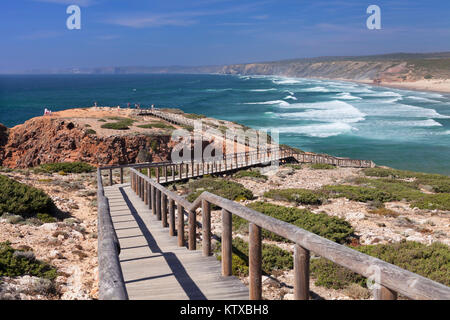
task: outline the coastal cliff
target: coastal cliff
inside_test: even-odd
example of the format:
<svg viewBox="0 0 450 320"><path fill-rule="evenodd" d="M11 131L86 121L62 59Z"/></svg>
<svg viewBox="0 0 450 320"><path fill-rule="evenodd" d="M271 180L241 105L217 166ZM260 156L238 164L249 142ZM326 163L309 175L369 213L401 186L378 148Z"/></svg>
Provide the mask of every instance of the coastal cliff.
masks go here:
<svg viewBox="0 0 450 320"><path fill-rule="evenodd" d="M64 119L39 117L30 120L9 130L0 128L0 165L12 168L25 168L37 166L41 164L48 163L80 161L95 165L105 165L135 163L141 149L147 150L154 161L164 161L168 159L173 144L170 140L170 135L157 135L151 136L143 134L135 134L103 136L89 133L83 126L75 121Z"/></svg>
<svg viewBox="0 0 450 320"><path fill-rule="evenodd" d="M387 82L396 82L438 79L450 79L450 54L422 55L400 54L395 55L388 55L361 57L336 57L308 59L299 59L260 63L236 64L224 66L219 69L217 73L230 74L255 75L272 75L293 77L316 78L357 80L372 81L376 79Z"/></svg>

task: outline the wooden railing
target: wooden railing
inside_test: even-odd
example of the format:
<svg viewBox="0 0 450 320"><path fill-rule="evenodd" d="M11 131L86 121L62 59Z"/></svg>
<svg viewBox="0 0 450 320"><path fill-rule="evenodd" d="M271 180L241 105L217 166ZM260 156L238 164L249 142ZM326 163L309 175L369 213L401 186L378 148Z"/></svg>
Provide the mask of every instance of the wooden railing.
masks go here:
<svg viewBox="0 0 450 320"><path fill-rule="evenodd" d="M140 172L135 168L131 168L131 186L134 191L149 207L156 216L168 230L171 236L177 236L179 246L185 246L185 213L188 217L188 250L196 250L196 238L197 232L196 209L202 207L202 249L204 257L211 255L211 206L214 205L222 209L222 274L230 277L232 270L232 214L237 215L249 222L249 278L250 299L262 299L261 267L262 259L262 247L261 232L263 228L295 243L294 258L294 293L295 299L309 299L309 261L311 252L359 274L373 279L377 288L374 295L375 299L390 300L397 299L397 293L412 299L450 299L450 288L446 286L345 246L336 243L293 225L271 217L231 201L205 191L192 203L165 188L162 184Z"/></svg>
<svg viewBox="0 0 450 320"><path fill-rule="evenodd" d="M104 190L102 180L101 169L97 169L97 198L98 220L98 253L99 275L99 298L103 300L123 300L128 299L128 297L119 260L120 246L112 221L108 199L104 196Z"/></svg>
<svg viewBox="0 0 450 320"><path fill-rule="evenodd" d="M292 150L281 147L280 150L285 151L292 151L298 161L302 163L317 163L330 164L345 167L373 167L376 165L370 160L361 160L338 157L328 155L308 153L296 153ZM194 127L196 120L190 119L180 114L171 113L162 111L156 108L152 108L141 112L142 115L151 115L157 117L166 121L174 124L187 126ZM269 144L268 145L267 149L271 149L277 146ZM241 140L244 141L248 138L244 135ZM224 134L224 138L228 139L228 136ZM233 142L235 137L232 134ZM203 126L211 127L207 125Z"/></svg>

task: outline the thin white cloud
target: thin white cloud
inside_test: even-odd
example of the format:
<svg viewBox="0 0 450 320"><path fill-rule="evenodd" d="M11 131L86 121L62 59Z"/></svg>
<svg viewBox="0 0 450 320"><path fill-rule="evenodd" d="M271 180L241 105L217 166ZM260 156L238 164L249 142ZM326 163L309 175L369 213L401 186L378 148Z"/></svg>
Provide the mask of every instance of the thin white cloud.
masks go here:
<svg viewBox="0 0 450 320"><path fill-rule="evenodd" d="M108 23L123 26L137 28L171 26L190 26L199 22L195 19L208 16L218 16L236 13L241 13L255 8L258 4L251 3L253 4L240 5L218 10L209 10L187 11L164 13L130 13L126 15L123 15L108 19L104 22Z"/></svg>
<svg viewBox="0 0 450 320"><path fill-rule="evenodd" d="M33 0L37 2L42 2L58 4L65 5L77 5L86 7L89 6L93 5L97 3L97 0Z"/></svg>

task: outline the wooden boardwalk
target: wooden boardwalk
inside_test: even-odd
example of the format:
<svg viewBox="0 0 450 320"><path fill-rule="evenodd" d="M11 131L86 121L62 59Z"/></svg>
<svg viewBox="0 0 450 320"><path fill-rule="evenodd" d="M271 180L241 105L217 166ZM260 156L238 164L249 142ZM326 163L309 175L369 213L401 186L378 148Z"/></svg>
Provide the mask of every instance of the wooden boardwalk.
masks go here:
<svg viewBox="0 0 450 320"><path fill-rule="evenodd" d="M166 299L192 299L196 300L213 299L246 300L250 297L248 289L237 277L221 277L221 264L214 256L204 257L200 251L190 251L185 247L178 247L176 237L171 237L167 231L156 218L140 198L133 192L128 184L120 184L105 188L105 195L109 200L111 216L121 247L121 252L119 257L127 291L130 299L147 299L151 300Z"/></svg>

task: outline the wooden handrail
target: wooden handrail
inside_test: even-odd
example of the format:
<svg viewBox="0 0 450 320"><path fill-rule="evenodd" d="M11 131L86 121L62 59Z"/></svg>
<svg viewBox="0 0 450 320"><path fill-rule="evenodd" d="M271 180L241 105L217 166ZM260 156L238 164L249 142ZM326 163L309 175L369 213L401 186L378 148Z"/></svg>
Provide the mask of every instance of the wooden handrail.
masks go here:
<svg viewBox="0 0 450 320"><path fill-rule="evenodd" d="M178 209L182 208L189 213L189 249L195 249L196 227L195 210L202 205L203 225L204 256L210 254L210 236L210 227L209 206L214 205L222 208L225 237L222 238L225 242L223 251L227 256L222 256L222 274L230 275L231 252L229 248L231 220L227 215L234 214L248 221L250 225L250 246L252 254L250 258L250 297L254 299L261 299L261 292L260 273L261 263L259 255L261 244L260 233L262 228L281 236L295 243L294 263L295 275L295 299L307 299L309 290L309 256L311 252L342 266L365 277L372 277L379 287L374 296L380 299L395 299L397 292L412 299L450 299L450 288L444 285L373 257L327 239L288 223L268 216L237 203L205 191L192 203L168 190L163 186L147 176L132 168L129 172L137 179L156 188L170 200L178 204ZM185 217L178 212L178 217Z"/></svg>
<svg viewBox="0 0 450 320"><path fill-rule="evenodd" d="M98 226L98 253L99 275L99 298L103 300L127 300L128 296L119 260L120 246L112 221L108 200L104 195L104 190L102 182L101 170L97 169L97 188Z"/></svg>

